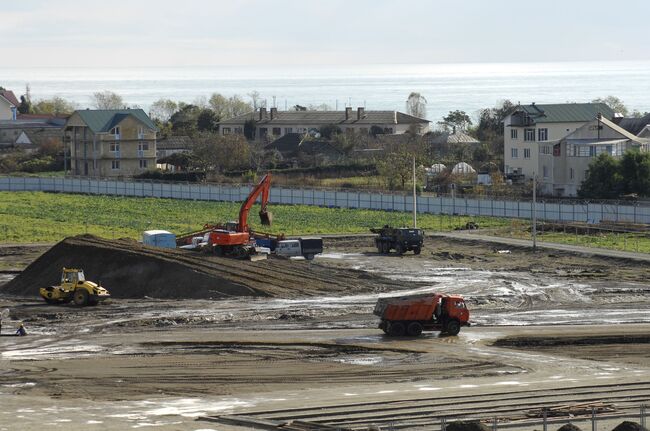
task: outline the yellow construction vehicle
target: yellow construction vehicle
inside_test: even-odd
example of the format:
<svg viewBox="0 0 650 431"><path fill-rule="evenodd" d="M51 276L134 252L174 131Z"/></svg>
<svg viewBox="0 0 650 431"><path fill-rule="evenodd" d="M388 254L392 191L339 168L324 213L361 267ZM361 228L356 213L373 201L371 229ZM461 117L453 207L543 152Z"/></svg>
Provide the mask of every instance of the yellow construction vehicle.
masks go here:
<svg viewBox="0 0 650 431"><path fill-rule="evenodd" d="M91 305L95 305L100 301L104 300L110 297L109 292L103 287L94 282L88 281L85 278L83 269L62 268L61 285L40 288L39 293L48 304L52 304L67 303L71 301L80 306Z"/></svg>

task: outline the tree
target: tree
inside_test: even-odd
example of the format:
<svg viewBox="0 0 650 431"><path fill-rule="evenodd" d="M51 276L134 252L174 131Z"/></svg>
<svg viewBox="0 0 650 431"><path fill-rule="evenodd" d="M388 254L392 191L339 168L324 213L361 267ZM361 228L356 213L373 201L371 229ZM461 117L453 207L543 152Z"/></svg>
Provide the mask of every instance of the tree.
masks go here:
<svg viewBox="0 0 650 431"><path fill-rule="evenodd" d="M197 133L198 129L197 125L198 117L201 111L201 109L194 105L190 104L185 104L181 102L179 108L181 108L170 117L170 121L173 133L177 135L184 135L193 136Z"/></svg>
<svg viewBox="0 0 650 431"><path fill-rule="evenodd" d="M247 94L251 99L251 100L253 111L257 110L259 106L260 97L260 93L255 90Z"/></svg>
<svg viewBox="0 0 650 431"><path fill-rule="evenodd" d="M102 92L97 92L92 95L93 103L96 109L123 109L125 106L123 99L120 95L110 91L106 91Z"/></svg>
<svg viewBox="0 0 650 431"><path fill-rule="evenodd" d="M178 105L175 101L168 99L159 99L152 104L150 108L149 115L152 119L161 121L162 122L167 122L171 117L178 109Z"/></svg>
<svg viewBox="0 0 650 431"><path fill-rule="evenodd" d="M622 178L620 174L620 167L618 161L608 154L602 153L590 163L585 179L582 183L578 195L583 198L616 198L622 193Z"/></svg>
<svg viewBox="0 0 650 431"><path fill-rule="evenodd" d="M216 113L212 110L207 108L203 108L199 113L197 117L197 129L200 131L205 131L210 132L217 131L219 126L219 118Z"/></svg>
<svg viewBox="0 0 650 431"><path fill-rule="evenodd" d="M437 122L447 131L452 130L466 131L472 124L472 121L468 114L465 111L457 110L455 111L450 111L448 115L444 117L441 122Z"/></svg>
<svg viewBox="0 0 650 431"><path fill-rule="evenodd" d="M622 100L615 96L610 95L604 98L597 98L591 101L594 103L604 103L608 105L614 112L622 114L624 116L628 116L628 109Z"/></svg>
<svg viewBox="0 0 650 431"><path fill-rule="evenodd" d="M228 118L230 114L230 108L228 99L222 95L218 93L213 93L210 98L209 101L210 108L214 111L220 120L223 119Z"/></svg>
<svg viewBox="0 0 650 431"><path fill-rule="evenodd" d="M630 150L625 153L620 161L620 172L622 179L622 186L624 193L634 193L640 196L650 196L650 153L642 153L637 150Z"/></svg>
<svg viewBox="0 0 650 431"><path fill-rule="evenodd" d="M27 98L25 95L21 95L20 98L20 103L18 107L17 106L18 111L22 114L29 114L32 112L32 108L31 103Z"/></svg>
<svg viewBox="0 0 650 431"><path fill-rule="evenodd" d="M407 114L420 118L426 118L426 108L427 102L426 98L419 93L415 92L411 92L408 97L406 104L406 108Z"/></svg>
<svg viewBox="0 0 650 431"><path fill-rule="evenodd" d="M68 115L72 113L76 109L74 104L58 96L56 96L50 99L46 99L38 100L33 106L33 113L38 114L61 115Z"/></svg>
<svg viewBox="0 0 650 431"><path fill-rule="evenodd" d="M323 103L316 105L312 104L308 105L307 109L305 110L312 111L328 111L332 110L331 106L325 103Z"/></svg>
<svg viewBox="0 0 650 431"><path fill-rule="evenodd" d="M247 119L244 123L243 130L245 138L249 140L254 140L255 138L256 122L254 119Z"/></svg>
<svg viewBox="0 0 650 431"><path fill-rule="evenodd" d="M386 146L383 157L377 163L377 169L379 173L384 179L388 188L392 190L398 188L405 189L408 182L412 181L413 171L413 157L416 157L416 166L420 166L426 164L426 156L421 136L416 135L412 135L406 143L401 142L396 144ZM421 180L424 176L424 167L419 167L416 172L417 177Z"/></svg>
<svg viewBox="0 0 650 431"><path fill-rule="evenodd" d="M250 165L250 152L249 145L242 135L236 134L221 136L216 134L206 133L202 133L197 136L191 155L192 165L206 172L222 173L227 171L248 169Z"/></svg>
<svg viewBox="0 0 650 431"><path fill-rule="evenodd" d="M229 113L231 117L235 117L249 112L253 111L253 105L249 103L244 101L239 95L234 95L228 99L229 103L230 113Z"/></svg>
<svg viewBox="0 0 650 431"><path fill-rule="evenodd" d="M337 135L343 132L342 131L337 125L333 124L328 124L321 126L319 129L321 136L327 139L331 139L336 135Z"/></svg>
<svg viewBox="0 0 650 431"><path fill-rule="evenodd" d="M479 114L479 122L476 128L473 132L479 141L487 144L492 155L502 155L504 150L504 129L503 122L507 116L512 112L515 106L510 100L505 100L495 107L491 108L482 109Z"/></svg>

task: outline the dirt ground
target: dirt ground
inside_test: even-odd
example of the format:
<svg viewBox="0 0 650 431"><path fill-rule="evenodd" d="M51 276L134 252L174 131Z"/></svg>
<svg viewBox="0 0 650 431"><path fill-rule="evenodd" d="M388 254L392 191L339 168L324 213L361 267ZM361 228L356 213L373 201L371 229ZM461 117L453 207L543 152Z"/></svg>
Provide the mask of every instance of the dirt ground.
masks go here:
<svg viewBox="0 0 650 431"><path fill-rule="evenodd" d="M371 237L326 238L326 251L313 262L269 259L252 281L256 290L271 271L291 280L305 280L281 284L282 276L268 277L274 287L261 295L171 298L129 295L129 289L106 286L119 295L98 307L46 306L34 294L8 295L0 286L0 311L5 308L2 335L10 335L18 321L25 322L29 337L0 337L0 429L92 429L231 430L248 428L224 415L247 416L258 420L284 422L298 419L354 429L366 429L373 424L386 429L440 429L440 418L476 417L522 424L514 429L541 429L541 425L526 425L527 413L544 406L599 402L613 407L613 414L638 414L638 404L650 400L650 269L640 264L562 253L537 253L511 248L507 254L482 243L428 240L421 255L381 256L374 253ZM431 332L419 338L389 338L377 329L372 310L377 297L435 290L464 294L471 308L473 326L462 330L458 337L443 337ZM19 270L48 251L47 247L0 248L0 262ZM259 263L228 263L231 272L241 278L241 266ZM606 419L610 429L624 419ZM222 263L215 257L208 260L216 268ZM200 270L213 274L219 269Z"/></svg>

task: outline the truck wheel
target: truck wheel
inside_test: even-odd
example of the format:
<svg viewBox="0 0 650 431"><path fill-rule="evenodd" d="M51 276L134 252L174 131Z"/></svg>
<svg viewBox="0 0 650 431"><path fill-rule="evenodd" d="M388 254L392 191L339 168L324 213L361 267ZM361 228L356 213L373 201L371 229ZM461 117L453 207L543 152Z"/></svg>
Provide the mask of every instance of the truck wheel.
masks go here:
<svg viewBox="0 0 650 431"><path fill-rule="evenodd" d="M395 336L401 336L405 335L406 329L404 324L400 322L395 322L390 324L390 335Z"/></svg>
<svg viewBox="0 0 650 431"><path fill-rule="evenodd" d="M419 255L421 253L421 249L420 247L417 247L413 248L413 251L415 255Z"/></svg>
<svg viewBox="0 0 650 431"><path fill-rule="evenodd" d="M75 290L73 297L74 303L79 306L84 306L88 304L88 293L85 289L81 288Z"/></svg>
<svg viewBox="0 0 650 431"><path fill-rule="evenodd" d="M304 255L304 256L306 260L313 260L314 258L314 254L308 254Z"/></svg>
<svg viewBox="0 0 650 431"><path fill-rule="evenodd" d="M421 324L418 322L412 322L408 325L407 330L407 334L410 336L414 337L419 336L422 332L423 328Z"/></svg>
<svg viewBox="0 0 650 431"><path fill-rule="evenodd" d="M460 324L458 320L453 319L455 320L450 320L446 323L444 332L448 335L453 336L457 335L460 331Z"/></svg>
<svg viewBox="0 0 650 431"><path fill-rule="evenodd" d="M213 254L217 256L223 256L223 248L220 246L213 246Z"/></svg>

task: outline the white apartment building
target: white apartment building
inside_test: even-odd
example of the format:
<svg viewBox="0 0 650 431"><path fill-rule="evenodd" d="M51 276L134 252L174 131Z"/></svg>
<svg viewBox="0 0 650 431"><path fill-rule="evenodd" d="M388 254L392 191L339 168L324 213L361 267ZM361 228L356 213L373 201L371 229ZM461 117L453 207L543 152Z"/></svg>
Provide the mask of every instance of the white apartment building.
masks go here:
<svg viewBox="0 0 650 431"><path fill-rule="evenodd" d="M621 127L603 116L597 116L595 119L585 124L555 144L547 143L540 143L539 164L537 171L542 194L566 197L576 197L581 185L584 180L590 164L600 154L605 153L615 158L619 158L628 150L635 149L648 152L650 145L650 139L636 136Z"/></svg>
<svg viewBox="0 0 650 431"><path fill-rule="evenodd" d="M534 173L540 174L539 169L539 155L542 150L546 151L556 143L588 122L594 119L600 114L607 118L613 118L614 112L609 106L603 103L593 103L537 104L533 103L529 105L520 105L504 119L504 168L506 174L517 174L522 175L526 178L532 178Z"/></svg>

